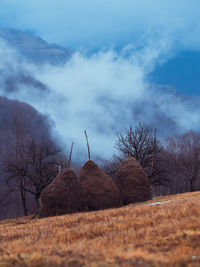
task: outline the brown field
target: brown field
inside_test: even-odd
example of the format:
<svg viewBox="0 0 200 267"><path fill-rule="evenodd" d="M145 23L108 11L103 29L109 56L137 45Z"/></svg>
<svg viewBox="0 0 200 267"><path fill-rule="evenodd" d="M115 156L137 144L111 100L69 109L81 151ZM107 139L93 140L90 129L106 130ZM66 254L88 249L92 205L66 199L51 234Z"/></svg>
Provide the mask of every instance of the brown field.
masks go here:
<svg viewBox="0 0 200 267"><path fill-rule="evenodd" d="M0 222L0 266L100 266L200 266L200 192L195 192L165 197L147 202L128 206L122 208L86 213L81 213L43 219L37 219L31 220L30 216L18 219L8 220ZM158 201L165 201L169 199L172 201L163 205L147 206L147 203Z"/></svg>

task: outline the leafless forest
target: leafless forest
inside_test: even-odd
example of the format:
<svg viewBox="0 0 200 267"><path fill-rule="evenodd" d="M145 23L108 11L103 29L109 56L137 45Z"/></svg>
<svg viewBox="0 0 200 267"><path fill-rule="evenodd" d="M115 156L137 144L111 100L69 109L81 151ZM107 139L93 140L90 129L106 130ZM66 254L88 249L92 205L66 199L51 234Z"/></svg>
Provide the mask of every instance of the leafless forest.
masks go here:
<svg viewBox="0 0 200 267"><path fill-rule="evenodd" d="M67 159L62 147L59 144L52 136L52 123L49 118L39 113L29 105L24 103L0 97L0 120L1 130L0 135L1 139L0 154L0 219L17 217L34 213L38 210L40 194L43 190L57 175L60 169L65 169L67 166ZM115 147L117 152L110 161L102 157L98 162L108 175L113 179L122 160L130 154L136 158L143 167L151 183L153 196L157 196L185 192L195 191L200 189L200 134L191 130L187 133L163 137L159 137L159 129L150 128L152 126L141 123L135 126L133 121L131 126L121 131L116 137ZM74 160L74 164L76 173L80 169L78 161Z"/></svg>

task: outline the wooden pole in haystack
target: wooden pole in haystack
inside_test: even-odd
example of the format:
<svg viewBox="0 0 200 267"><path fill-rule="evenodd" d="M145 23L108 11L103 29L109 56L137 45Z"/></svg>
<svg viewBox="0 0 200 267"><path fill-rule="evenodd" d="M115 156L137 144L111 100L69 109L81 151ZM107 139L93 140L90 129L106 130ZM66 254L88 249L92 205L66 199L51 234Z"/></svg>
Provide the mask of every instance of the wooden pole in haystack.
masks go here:
<svg viewBox="0 0 200 267"><path fill-rule="evenodd" d="M151 175L152 175L154 170L155 160L156 146L157 133L157 129L155 127L154 138L153 149L152 160L152 164Z"/></svg>
<svg viewBox="0 0 200 267"><path fill-rule="evenodd" d="M88 137L86 131L87 130L84 131L85 135L87 144L88 152L88 157L90 161L90 150L89 146Z"/></svg>
<svg viewBox="0 0 200 267"><path fill-rule="evenodd" d="M71 146L69 158L67 168L70 168L71 159L72 155L73 147L74 144L73 141Z"/></svg>

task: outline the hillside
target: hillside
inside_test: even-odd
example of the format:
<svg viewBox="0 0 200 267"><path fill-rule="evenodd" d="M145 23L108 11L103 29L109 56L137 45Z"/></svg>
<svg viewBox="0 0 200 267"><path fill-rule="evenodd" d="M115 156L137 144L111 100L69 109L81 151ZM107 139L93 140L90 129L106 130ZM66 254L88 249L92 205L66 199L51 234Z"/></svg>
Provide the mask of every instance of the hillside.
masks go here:
<svg viewBox="0 0 200 267"><path fill-rule="evenodd" d="M82 213L44 219L35 219L31 220L30 217L4 221L0 222L0 266L134 266L199 266L200 262L200 229L199 225L200 215L200 191L155 199L147 203L142 203L128 206L121 208L88 213ZM157 202L156 201L164 202L163 204L153 205L148 204Z"/></svg>
<svg viewBox="0 0 200 267"><path fill-rule="evenodd" d="M18 30L10 28L1 28L0 31L0 38L1 38L8 43L11 47L15 49L24 57L29 61L33 63L41 64L45 63L58 64L65 63L70 57L72 53L70 50L58 45L54 44L50 44L40 38L29 33L28 33Z"/></svg>

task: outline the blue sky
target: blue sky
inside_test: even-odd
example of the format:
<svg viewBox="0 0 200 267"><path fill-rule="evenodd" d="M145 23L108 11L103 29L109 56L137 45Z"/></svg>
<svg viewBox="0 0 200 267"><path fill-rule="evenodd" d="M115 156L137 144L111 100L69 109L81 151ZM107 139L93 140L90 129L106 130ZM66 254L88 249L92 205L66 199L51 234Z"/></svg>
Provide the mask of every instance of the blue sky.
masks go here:
<svg viewBox="0 0 200 267"><path fill-rule="evenodd" d="M43 38L50 42L59 43L71 48L90 47L120 47L131 43L140 42L144 42L148 39L165 38L167 42L172 42L176 44L176 48L183 49L195 49L199 50L200 44L200 40L199 36L200 30L199 17L200 1L196 0L178 0L174 1L170 0L90 0L41 0L30 1L24 0L0 0L0 25L6 27L14 27L23 30L31 30Z"/></svg>
<svg viewBox="0 0 200 267"><path fill-rule="evenodd" d="M128 0L61 0L57 1L53 0L32 1L22 0L0 0L0 27L13 27L37 35L51 43L57 43L74 50L95 51L99 50L114 49L118 51L123 48L130 45L136 48L144 46L162 41L168 48L167 55L165 55L165 61L169 60L180 55L184 56L185 51L188 56L188 52L194 51L193 58L186 62L187 66L185 73L188 78L189 84L182 81L182 69L176 69L176 63L183 68L184 60L180 59L182 63L174 61L158 66L151 78L153 82L164 83L169 83L179 91L188 94L199 94L199 87L200 79L198 73L200 56L198 52L200 51L200 21L199 16L200 4L199 0ZM196 65L192 65L193 59Z"/></svg>

